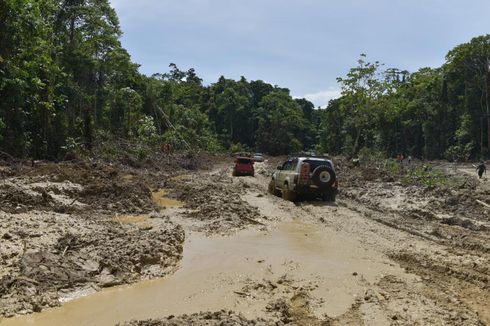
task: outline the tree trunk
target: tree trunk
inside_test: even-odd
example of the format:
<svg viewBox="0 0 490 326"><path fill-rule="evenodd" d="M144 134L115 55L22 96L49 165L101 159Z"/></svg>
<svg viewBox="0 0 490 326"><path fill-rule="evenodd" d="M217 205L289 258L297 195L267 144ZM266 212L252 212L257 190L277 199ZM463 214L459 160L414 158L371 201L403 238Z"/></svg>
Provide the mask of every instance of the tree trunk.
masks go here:
<svg viewBox="0 0 490 326"><path fill-rule="evenodd" d="M357 155L359 143L360 138L361 134L361 130L360 128L356 128L356 137L355 142L353 148L353 154L354 156Z"/></svg>
<svg viewBox="0 0 490 326"><path fill-rule="evenodd" d="M83 111L84 117L84 132L86 148L91 151L93 143L92 126L92 122L91 113L89 108L85 108Z"/></svg>
<svg viewBox="0 0 490 326"><path fill-rule="evenodd" d="M485 87L484 91L485 97L485 104L487 119L487 149L488 151L487 156L489 152L490 154L490 108L488 94L488 83L487 76L485 76Z"/></svg>
<svg viewBox="0 0 490 326"><path fill-rule="evenodd" d="M233 144L234 141L233 136L234 132L233 127L233 121L231 117L230 120L230 140Z"/></svg>

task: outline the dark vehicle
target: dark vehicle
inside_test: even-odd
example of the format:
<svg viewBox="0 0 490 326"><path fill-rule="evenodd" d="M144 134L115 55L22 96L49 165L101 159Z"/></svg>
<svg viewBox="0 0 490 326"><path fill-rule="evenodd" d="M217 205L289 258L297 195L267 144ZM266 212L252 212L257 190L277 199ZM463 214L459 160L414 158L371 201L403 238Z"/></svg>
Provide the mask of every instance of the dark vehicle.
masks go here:
<svg viewBox="0 0 490 326"><path fill-rule="evenodd" d="M233 169L232 175L235 176L246 176L244 175L254 176L254 162L253 158L247 157L236 157L235 161L235 165Z"/></svg>
<svg viewBox="0 0 490 326"><path fill-rule="evenodd" d="M269 192L276 195L282 195L282 198L289 201L294 201L300 195L308 195L320 197L326 201L334 201L338 192L338 183L333 163L331 160L321 157L296 157L291 158L282 165L277 167L277 170L272 174L272 178L269 184Z"/></svg>

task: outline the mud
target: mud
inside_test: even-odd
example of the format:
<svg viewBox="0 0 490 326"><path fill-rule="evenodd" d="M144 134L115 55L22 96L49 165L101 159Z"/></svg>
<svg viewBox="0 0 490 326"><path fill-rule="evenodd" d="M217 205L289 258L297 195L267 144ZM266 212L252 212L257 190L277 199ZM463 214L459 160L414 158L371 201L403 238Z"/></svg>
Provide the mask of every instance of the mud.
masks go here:
<svg viewBox="0 0 490 326"><path fill-rule="evenodd" d="M428 244L421 248L416 246L390 251L389 256L411 273L421 276L424 284L424 292L433 302L434 307L446 306L446 311L440 313L441 319L428 319L428 323L441 323L447 325L483 325L490 324L490 290L490 234L489 229L490 211L483 203L487 202L490 194L488 181L479 179L465 167L452 164L434 164L434 168L443 174L446 182L442 185L432 187L402 184L401 177L383 182L383 171L370 172L371 177L362 184L363 178L358 176L365 173L364 169L360 169L349 176L343 194L345 205L368 218L391 228L400 230L424 240Z"/></svg>
<svg viewBox="0 0 490 326"><path fill-rule="evenodd" d="M231 178L231 158L207 158L208 170L177 166L167 172L169 161L137 168L133 166L80 163L55 165L47 164L33 168L3 169L5 178L0 187L0 200L5 208L0 220L2 226L0 307L4 316L37 311L63 303L62 307L27 316L4 320L1 326L30 324L131 325L477 325L490 325L490 207L490 183L487 179L478 180L471 172L471 166L434 162L430 164L445 181L428 185L406 166L394 174L381 164L350 166L346 159L335 159L342 189L335 204L312 201L290 203L266 193L270 173L277 164L277 160L256 164L256 177Z"/></svg>
<svg viewBox="0 0 490 326"><path fill-rule="evenodd" d="M231 169L227 168L223 168L209 173L201 173L189 178L182 178L172 179L165 185L171 189L169 196L177 198L180 202L185 202L184 208L186 208L184 216L197 222L192 229L210 234L231 234L236 231L251 225L264 225L267 218L259 213L257 208L244 201L241 197L247 190L251 186L241 178L231 178Z"/></svg>
<svg viewBox="0 0 490 326"><path fill-rule="evenodd" d="M201 311L238 310L248 319L264 318L274 322L288 323L301 320L319 320L324 315L335 316L350 308L353 301L352 294L363 296L367 282L376 282L382 274L396 275L402 280L411 280L411 276L398 267L388 265L388 257L379 257L373 250L365 251L361 243L336 232L315 229L309 224L294 220L289 222L282 222L271 232L248 230L242 231L234 236L216 236L210 237L195 233L190 233L186 242L181 268L170 278L104 291L93 296L91 300L80 299L70 302L60 309L49 311L41 315L19 319L18 324L29 322L38 325L50 325L69 316L75 324L85 325L90 324L95 311L99 324L112 324L134 318L153 317L197 313ZM306 300L302 307L295 307L299 300ZM327 258L322 255L326 252L332 253ZM343 248L337 248L337 243L343 243ZM354 270L359 275L353 276ZM119 313L114 316L114 309Z"/></svg>
<svg viewBox="0 0 490 326"><path fill-rule="evenodd" d="M173 271L182 257L182 246L185 237L183 229L158 212L164 200L163 192L152 194L150 187L158 187L168 175L159 173L157 178L152 179L145 173L122 166L91 164L87 162L69 163L37 163L34 167L25 165L4 168L6 178L0 182L0 239L0 316L8 316L38 312L48 307L57 306L66 301L95 292L103 288L163 276ZM137 216L132 214L147 214L148 220L141 224Z"/></svg>
<svg viewBox="0 0 490 326"><path fill-rule="evenodd" d="M142 279L163 276L174 268L181 257L184 234L180 227L167 221L141 228L135 225L118 223L111 221L91 221L76 219L68 215L53 213L39 212L35 214L22 214L8 215L0 213L2 228L2 245L1 250L2 272L0 280L0 313L6 317L18 313L40 312L43 308L56 306L66 298L75 297L77 291L95 291L99 288L138 281Z"/></svg>
<svg viewBox="0 0 490 326"><path fill-rule="evenodd" d="M252 325L262 326L271 325L272 322L261 318L252 320L247 319L241 315L237 314L232 311L227 311L223 310L218 312L211 312L197 313L189 315L175 316L170 316L164 319L160 319L141 321L133 321L118 325L123 326L167 326L190 325L195 325L200 326L211 325L234 326L232 325L254 326Z"/></svg>

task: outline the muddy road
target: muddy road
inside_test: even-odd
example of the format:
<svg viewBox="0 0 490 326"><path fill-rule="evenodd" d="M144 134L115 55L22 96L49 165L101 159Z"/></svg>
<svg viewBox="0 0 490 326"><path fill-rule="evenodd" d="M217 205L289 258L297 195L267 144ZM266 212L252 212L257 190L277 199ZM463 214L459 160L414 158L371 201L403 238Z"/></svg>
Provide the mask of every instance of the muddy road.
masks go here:
<svg viewBox="0 0 490 326"><path fill-rule="evenodd" d="M0 315L2 325L225 325L490 325L490 180L478 180L470 172L471 166L440 164L434 167L446 182L442 185L420 183L419 176L402 170L391 176L384 169L362 167L352 169L347 162L338 161L338 170L342 191L335 204L315 201L286 202L265 192L274 161L256 164L256 177L232 178L229 158L210 158L206 168L131 168L120 166L72 164L60 165L48 164L19 171L5 168L0 186L1 226Z"/></svg>

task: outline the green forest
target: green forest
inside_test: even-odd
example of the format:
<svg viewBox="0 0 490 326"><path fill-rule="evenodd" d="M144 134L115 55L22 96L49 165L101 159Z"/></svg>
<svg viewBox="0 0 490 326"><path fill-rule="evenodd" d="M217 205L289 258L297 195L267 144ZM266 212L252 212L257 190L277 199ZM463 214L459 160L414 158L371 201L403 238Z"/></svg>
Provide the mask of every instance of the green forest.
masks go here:
<svg viewBox="0 0 490 326"><path fill-rule="evenodd" d="M74 151L90 152L107 142L120 141L139 143L158 148L163 144L170 144L176 149L215 151L231 151L248 150L277 155L307 150L352 156L365 152L374 152L389 156L400 153L426 159L468 160L488 157L490 142L490 105L489 101L490 61L490 35L479 36L450 50L443 66L436 68L423 68L415 72L385 67L379 62L372 62L363 54L346 75L337 79L342 91L340 99L333 100L324 108L315 108L309 100L293 98L288 89L257 80L219 78L215 83L206 86L193 68L181 70L175 63L170 63L168 71L147 76L139 72L139 67L120 43L121 31L117 15L107 0L1 0L0 6L0 151L16 157L57 160Z"/></svg>

